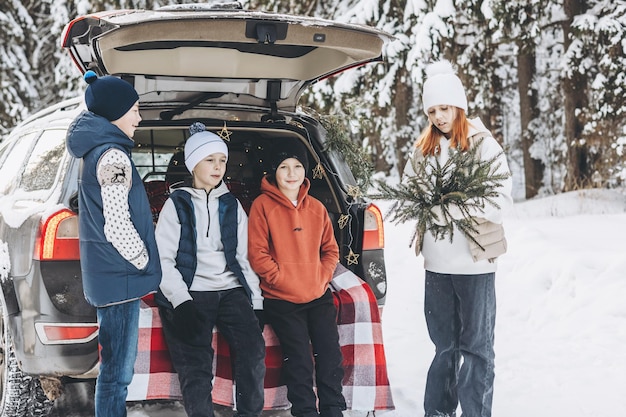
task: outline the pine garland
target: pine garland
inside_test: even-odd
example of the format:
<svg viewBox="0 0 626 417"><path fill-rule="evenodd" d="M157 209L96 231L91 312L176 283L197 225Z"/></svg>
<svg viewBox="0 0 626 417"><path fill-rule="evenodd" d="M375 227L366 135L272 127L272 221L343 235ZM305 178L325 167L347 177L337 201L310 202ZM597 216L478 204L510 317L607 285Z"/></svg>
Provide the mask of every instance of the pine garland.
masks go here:
<svg viewBox="0 0 626 417"><path fill-rule="evenodd" d="M477 233L476 224L470 213L483 209L487 204L500 208L495 200L498 195L498 189L510 174L506 173L497 173L501 163L497 161L503 152L487 160L480 160L479 150L483 139L478 139L468 151L463 152L450 148L450 157L442 166L436 158L423 158L419 150L415 151L418 156L410 159L415 175L403 178L402 182L394 186L388 184L381 180L376 181L374 185L375 191L370 198L394 201L390 210L391 221L397 224L409 221L417 221L412 241L417 237L419 245L426 231L430 231L435 239L444 239L448 237L452 242L455 227L482 248L475 238ZM462 214L453 217L453 211Z"/></svg>
<svg viewBox="0 0 626 417"><path fill-rule="evenodd" d="M373 171L373 163L363 149L349 137L349 126L344 117L336 115L324 115L319 117L321 124L327 130L326 141L326 149L334 151L342 155L355 178L360 189L367 189L371 184L371 178Z"/></svg>

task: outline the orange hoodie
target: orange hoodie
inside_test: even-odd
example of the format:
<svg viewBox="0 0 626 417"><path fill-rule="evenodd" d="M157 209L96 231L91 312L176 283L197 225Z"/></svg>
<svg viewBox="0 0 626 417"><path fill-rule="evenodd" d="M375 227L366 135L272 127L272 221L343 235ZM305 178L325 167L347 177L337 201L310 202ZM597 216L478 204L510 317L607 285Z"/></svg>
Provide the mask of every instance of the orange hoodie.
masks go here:
<svg viewBox="0 0 626 417"><path fill-rule="evenodd" d="M332 225L326 209L321 202L308 194L310 183L306 178L300 189L296 206L274 185L264 177L261 184L261 195L255 199L250 210L248 228L248 255L251 266L260 277L260 286L264 297L283 300L300 304L309 302L322 296L328 287L339 259L339 253Z"/></svg>

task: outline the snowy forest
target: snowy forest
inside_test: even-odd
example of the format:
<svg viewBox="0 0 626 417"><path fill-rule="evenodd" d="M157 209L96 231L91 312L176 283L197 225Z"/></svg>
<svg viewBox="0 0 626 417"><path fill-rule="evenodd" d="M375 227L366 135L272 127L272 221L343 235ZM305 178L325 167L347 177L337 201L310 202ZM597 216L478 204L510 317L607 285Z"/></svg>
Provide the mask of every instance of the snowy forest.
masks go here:
<svg viewBox="0 0 626 417"><path fill-rule="evenodd" d="M393 177L401 173L410 149L427 121L422 109L421 92L426 64L444 58L452 62L465 85L470 106L469 117L479 116L503 145L515 179L517 200L591 187L622 187L626 181L626 52L626 0L243 0L241 5L246 9L311 16L374 26L396 37L385 46L383 63L364 66L318 84L301 99L300 105L324 114L336 115L344 122L352 140L369 155L376 174ZM77 16L104 10L123 8L151 9L170 4L196 2L156 0L1 0L0 6L0 136L4 136L25 117L60 100L81 94L83 88L79 73L60 46L63 26Z"/></svg>

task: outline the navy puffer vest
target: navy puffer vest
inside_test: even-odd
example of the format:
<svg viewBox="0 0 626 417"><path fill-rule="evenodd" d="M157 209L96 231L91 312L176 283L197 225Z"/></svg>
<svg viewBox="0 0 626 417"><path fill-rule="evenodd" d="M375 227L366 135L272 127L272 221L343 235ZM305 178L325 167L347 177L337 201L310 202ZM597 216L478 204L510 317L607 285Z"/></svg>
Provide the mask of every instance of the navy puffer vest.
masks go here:
<svg viewBox="0 0 626 417"><path fill-rule="evenodd" d="M194 208L190 193L183 190L175 190L170 196L174 204L181 226L179 245L175 260L177 269L181 274L188 288L191 287L197 266L197 235ZM228 267L236 276L249 297L251 297L251 291L236 257L238 241L237 236L237 214L238 206L236 198L230 193L226 193L219 197L219 217L221 238ZM155 299L159 305L168 308L173 308L160 289L156 294Z"/></svg>

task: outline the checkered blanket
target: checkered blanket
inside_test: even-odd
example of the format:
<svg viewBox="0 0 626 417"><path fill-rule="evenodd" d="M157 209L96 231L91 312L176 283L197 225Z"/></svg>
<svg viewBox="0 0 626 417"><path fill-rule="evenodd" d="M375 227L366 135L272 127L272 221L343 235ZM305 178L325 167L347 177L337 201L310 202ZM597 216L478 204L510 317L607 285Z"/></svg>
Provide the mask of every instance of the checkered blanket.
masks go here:
<svg viewBox="0 0 626 417"><path fill-rule="evenodd" d="M334 299L338 312L338 325L345 372L343 383L343 392L349 410L394 410L387 372L380 316L375 297L368 285L340 264L331 283ZM178 379L172 367L163 334L157 307L152 297L147 297L142 301L139 336L139 351L135 366L135 374L128 391L127 401L137 401L159 399L182 399ZM270 326L266 325L263 333L266 344L265 409L286 409L290 407L286 394L286 388L281 381L282 354L277 337ZM214 375L213 402L225 406L233 406L234 391L230 352L226 340L215 329L213 340L215 354L213 366Z"/></svg>

